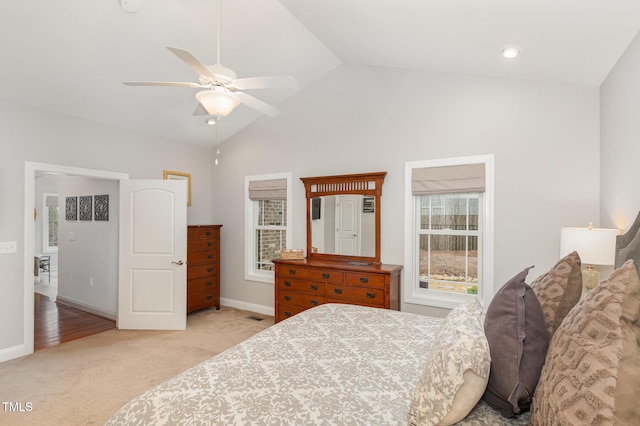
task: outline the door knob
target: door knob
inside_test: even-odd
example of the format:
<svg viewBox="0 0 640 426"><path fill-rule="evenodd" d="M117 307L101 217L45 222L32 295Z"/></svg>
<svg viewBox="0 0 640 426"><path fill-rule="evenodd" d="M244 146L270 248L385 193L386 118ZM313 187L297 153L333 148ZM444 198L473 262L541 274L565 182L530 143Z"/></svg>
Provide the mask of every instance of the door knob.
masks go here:
<svg viewBox="0 0 640 426"><path fill-rule="evenodd" d="M177 261L176 263L176 261L172 261L172 264L178 265L180 266L184 264L185 263L181 260Z"/></svg>

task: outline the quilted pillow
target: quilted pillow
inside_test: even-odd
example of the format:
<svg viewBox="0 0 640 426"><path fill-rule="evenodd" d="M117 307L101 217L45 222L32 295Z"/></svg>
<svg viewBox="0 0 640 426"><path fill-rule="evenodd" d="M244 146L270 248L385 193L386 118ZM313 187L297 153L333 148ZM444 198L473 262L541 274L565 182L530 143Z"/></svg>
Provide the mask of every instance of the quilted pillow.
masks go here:
<svg viewBox="0 0 640 426"><path fill-rule="evenodd" d="M474 296L452 310L445 319L444 323L437 335L427 363L414 394L409 413L409 425L450 425L462 419L470 412L480 399L485 389L489 375L490 359L488 343L485 337L481 319L482 307Z"/></svg>
<svg viewBox="0 0 640 426"><path fill-rule="evenodd" d="M589 424L626 425L637 424L640 413L640 407L637 400L640 387L640 283L633 261L629 260L588 293L586 297L571 310L552 338L547 358L534 399L531 415L531 425L566 424Z"/></svg>
<svg viewBox="0 0 640 426"><path fill-rule="evenodd" d="M486 391L482 398L492 407L500 411L504 417L514 417L514 415L528 410L545 360L549 339L543 312L540 303L530 286L524 282L530 268L527 268L507 282L495 295L487 310L485 321L485 333L489 343L491 358L491 370Z"/></svg>
<svg viewBox="0 0 640 426"><path fill-rule="evenodd" d="M542 308L550 339L563 320L570 310L579 300L582 294L582 280L581 261L578 253L574 251L556 263L552 269L540 276L530 284L540 303Z"/></svg>

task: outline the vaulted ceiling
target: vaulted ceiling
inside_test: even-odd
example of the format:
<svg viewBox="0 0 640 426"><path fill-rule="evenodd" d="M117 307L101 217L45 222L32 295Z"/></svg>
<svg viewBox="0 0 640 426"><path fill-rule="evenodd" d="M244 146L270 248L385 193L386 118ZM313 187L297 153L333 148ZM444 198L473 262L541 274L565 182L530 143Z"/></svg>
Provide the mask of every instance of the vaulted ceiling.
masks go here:
<svg viewBox="0 0 640 426"><path fill-rule="evenodd" d="M494 76L599 86L640 28L640 1L629 0L222 0L221 63L236 72L239 78L272 75L292 75L298 80L298 88L251 90L251 95L276 106L343 63ZM0 16L0 98L81 118L188 143L213 146L215 135L202 116L192 116L196 106L195 89L180 87L127 87L120 83L132 80L197 81L196 73L165 48L171 46L188 50L209 66L217 62L217 0L123 0L137 12L130 13L121 8L121 0L62 0L5 1ZM224 140L262 115L242 104L221 122L220 137ZM501 49L512 44L521 48L521 55L512 61L500 56Z"/></svg>

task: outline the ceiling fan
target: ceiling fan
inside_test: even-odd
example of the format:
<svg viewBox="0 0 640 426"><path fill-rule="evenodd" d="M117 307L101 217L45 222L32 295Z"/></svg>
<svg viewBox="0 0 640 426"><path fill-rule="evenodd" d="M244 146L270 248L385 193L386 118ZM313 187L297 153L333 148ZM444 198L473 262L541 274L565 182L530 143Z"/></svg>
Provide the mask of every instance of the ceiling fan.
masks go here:
<svg viewBox="0 0 640 426"><path fill-rule="evenodd" d="M242 91L245 90L271 88L294 88L298 84L293 76L274 76L243 78L238 79L235 72L221 65L220 61L221 29L221 0L218 0L217 56L217 63L212 66L206 66L189 51L174 47L167 47L167 49L176 55L199 75L199 83L185 82L151 81L131 81L122 83L129 86L173 86L203 89L194 94L199 104L193 115L211 115L218 119L227 115L237 106L242 103L270 117L276 117L279 113L278 109Z"/></svg>

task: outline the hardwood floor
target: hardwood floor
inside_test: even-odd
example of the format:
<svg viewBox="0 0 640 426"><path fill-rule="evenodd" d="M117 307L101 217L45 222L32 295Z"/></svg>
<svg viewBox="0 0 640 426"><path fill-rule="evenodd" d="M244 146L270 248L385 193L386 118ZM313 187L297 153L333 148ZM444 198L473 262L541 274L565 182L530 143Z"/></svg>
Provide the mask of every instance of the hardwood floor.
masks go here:
<svg viewBox="0 0 640 426"><path fill-rule="evenodd" d="M56 303L47 297L34 292L34 308L35 312L34 321L34 351L40 350L66 342L84 337L104 331L115 328L115 321L87 313L80 310Z"/></svg>

